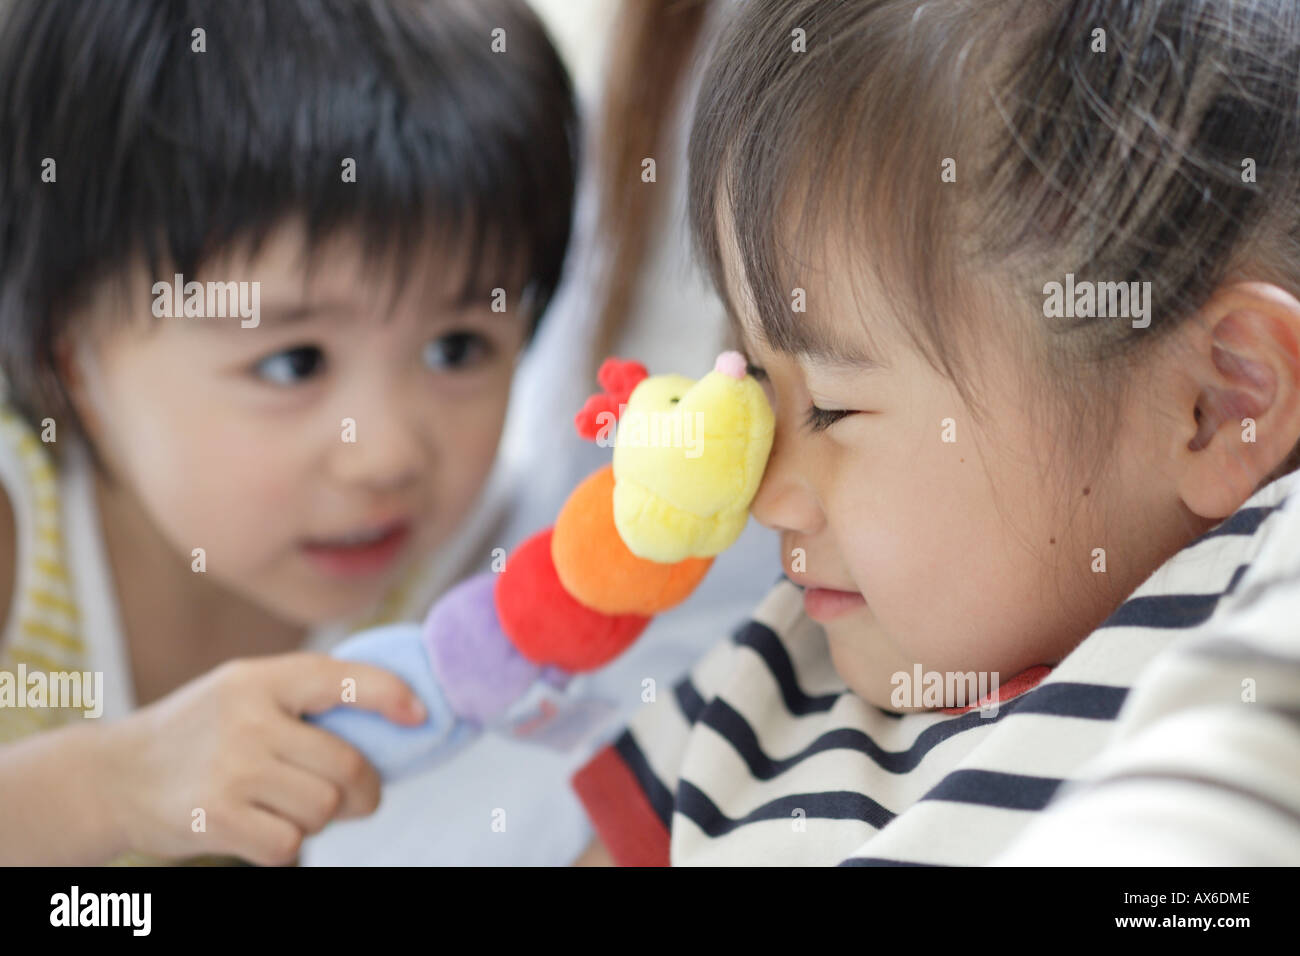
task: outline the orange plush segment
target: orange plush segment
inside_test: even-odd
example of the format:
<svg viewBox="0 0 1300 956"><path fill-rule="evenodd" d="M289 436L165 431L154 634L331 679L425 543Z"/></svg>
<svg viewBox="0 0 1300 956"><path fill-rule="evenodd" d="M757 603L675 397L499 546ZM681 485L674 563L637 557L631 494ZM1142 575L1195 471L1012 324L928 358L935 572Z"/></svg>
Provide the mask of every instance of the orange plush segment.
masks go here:
<svg viewBox="0 0 1300 956"><path fill-rule="evenodd" d="M494 601L501 626L521 655L534 663L556 666L570 672L594 670L616 657L636 639L649 623L650 617L631 615L606 615L584 606L567 593L556 574L551 557L552 528L528 538L509 556L494 589Z"/></svg>
<svg viewBox="0 0 1300 956"><path fill-rule="evenodd" d="M573 491L562 509L555 525L552 540L552 556L557 573L566 590L584 605L606 614L630 614L652 616L678 604L691 594L711 566L713 558L691 558L672 564L665 564L636 557L625 545L615 526L613 504L614 478L612 464L592 474Z"/></svg>

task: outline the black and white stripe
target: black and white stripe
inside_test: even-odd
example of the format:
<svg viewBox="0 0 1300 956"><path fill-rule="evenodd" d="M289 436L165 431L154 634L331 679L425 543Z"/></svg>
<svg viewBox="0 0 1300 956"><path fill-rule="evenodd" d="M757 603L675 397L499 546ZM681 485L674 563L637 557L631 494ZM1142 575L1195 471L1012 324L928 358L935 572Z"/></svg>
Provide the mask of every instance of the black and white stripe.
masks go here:
<svg viewBox="0 0 1300 956"><path fill-rule="evenodd" d="M731 640L708 654L663 702L646 705L614 745L670 833L673 864L970 865L990 862L1108 745L1133 683L1150 661L1211 618L1222 599L1241 585L1291 483L1285 478L1258 493L1245 507L1167 562L1038 685L1000 706L996 714L886 713L850 693L833 669L823 631L803 614L800 591L788 581L781 581Z"/></svg>
<svg viewBox="0 0 1300 956"><path fill-rule="evenodd" d="M1168 650L1147 668L1116 723L1113 743L1084 768L1047 813L1041 815L995 863L1002 865L1082 864L1129 865L1300 865L1300 507L1288 507L1269 520L1270 534L1244 574L1237 575L1230 590L1204 625Z"/></svg>

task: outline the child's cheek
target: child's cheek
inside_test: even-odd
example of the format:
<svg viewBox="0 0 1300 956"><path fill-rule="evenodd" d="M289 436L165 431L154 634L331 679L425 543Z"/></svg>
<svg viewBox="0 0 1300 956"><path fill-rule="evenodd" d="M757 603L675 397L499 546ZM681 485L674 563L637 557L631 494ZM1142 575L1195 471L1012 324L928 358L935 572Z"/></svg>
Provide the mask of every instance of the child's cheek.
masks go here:
<svg viewBox="0 0 1300 956"><path fill-rule="evenodd" d="M187 554L195 547L205 547L210 554L224 555L233 563L255 563L269 552L285 546L285 537L307 533L309 529L293 529L294 517L302 513L302 503L311 499L313 480L308 469L295 465L295 435L282 435L278 442L257 426L207 414L194 428L179 430L154 457L157 467L148 469L144 480L152 484L152 499L167 503L166 514L159 517L174 527L179 544Z"/></svg>
<svg viewBox="0 0 1300 956"><path fill-rule="evenodd" d="M455 486L471 484L477 487L486 476L495 459L504 425L509 395L509 379L503 379L470 400L450 407L438 414L443 424L427 437L437 450L435 460L441 473L439 484Z"/></svg>

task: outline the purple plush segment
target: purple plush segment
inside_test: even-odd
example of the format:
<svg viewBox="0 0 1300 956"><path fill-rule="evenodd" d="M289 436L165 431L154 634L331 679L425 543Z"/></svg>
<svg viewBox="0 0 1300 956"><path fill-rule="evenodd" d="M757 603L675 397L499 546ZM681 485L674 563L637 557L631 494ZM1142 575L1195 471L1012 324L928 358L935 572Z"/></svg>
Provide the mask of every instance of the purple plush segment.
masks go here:
<svg viewBox="0 0 1300 956"><path fill-rule="evenodd" d="M412 623L401 623L371 629L352 636L333 650L333 656L345 660L359 661L388 670L406 682L424 704L429 716L422 724L413 727L391 723L376 713L347 705L342 705L305 719L341 737L360 750L387 782L439 765L477 735L477 728L470 722L456 719L432 672L427 652L421 641L420 627Z"/></svg>
<svg viewBox="0 0 1300 956"><path fill-rule="evenodd" d="M492 574L483 574L463 582L447 592L430 611L423 628L422 640L449 703L455 713L484 725L491 725L538 680L540 668L520 655L500 626L493 598L497 577Z"/></svg>

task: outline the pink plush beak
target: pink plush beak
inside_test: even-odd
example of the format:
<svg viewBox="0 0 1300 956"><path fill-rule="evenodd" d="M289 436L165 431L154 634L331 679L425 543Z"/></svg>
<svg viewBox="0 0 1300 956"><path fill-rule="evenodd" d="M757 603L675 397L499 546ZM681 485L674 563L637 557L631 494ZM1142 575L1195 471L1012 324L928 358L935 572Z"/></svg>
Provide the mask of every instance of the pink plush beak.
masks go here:
<svg viewBox="0 0 1300 956"><path fill-rule="evenodd" d="M736 351L725 351L718 356L713 370L737 380L743 380L747 371L747 364L743 355Z"/></svg>

